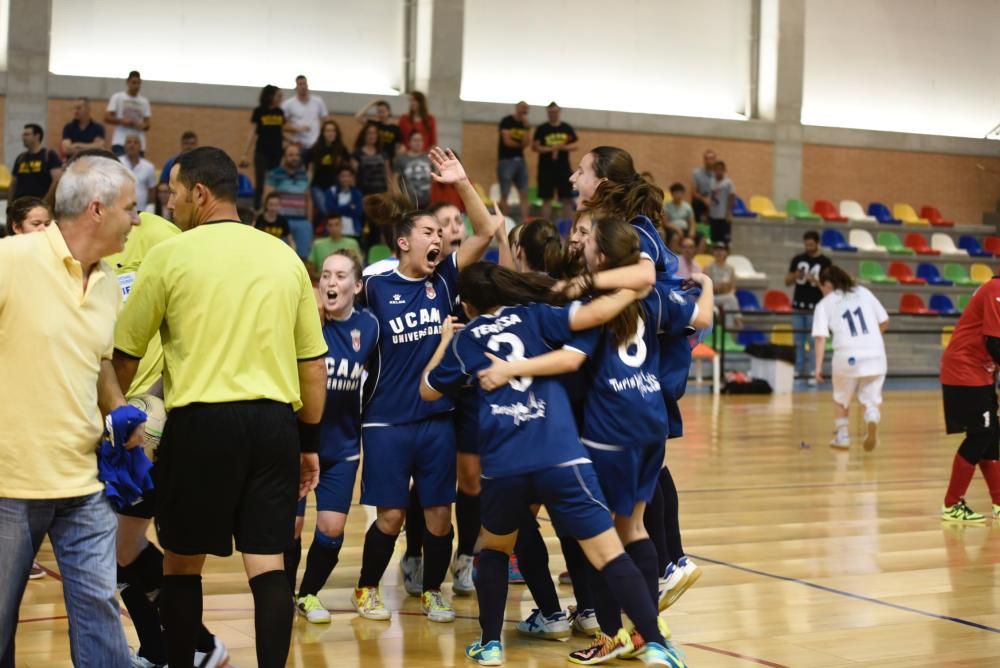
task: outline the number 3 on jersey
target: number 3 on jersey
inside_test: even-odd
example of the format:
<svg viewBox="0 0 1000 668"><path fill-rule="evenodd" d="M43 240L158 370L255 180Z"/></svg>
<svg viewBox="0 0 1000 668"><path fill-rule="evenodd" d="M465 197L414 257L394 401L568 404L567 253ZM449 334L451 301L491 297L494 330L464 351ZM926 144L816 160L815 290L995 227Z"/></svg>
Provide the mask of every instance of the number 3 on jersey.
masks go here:
<svg viewBox="0 0 1000 668"><path fill-rule="evenodd" d="M501 349L501 344L506 344L511 348L511 352L505 356L506 361L511 362L525 359L524 355L525 351L524 345L520 338L514 334L509 332L505 332L491 336L487 343L487 347L492 351L499 353ZM527 390L533 382L533 378L529 376L512 378L508 383L513 389L523 392Z"/></svg>

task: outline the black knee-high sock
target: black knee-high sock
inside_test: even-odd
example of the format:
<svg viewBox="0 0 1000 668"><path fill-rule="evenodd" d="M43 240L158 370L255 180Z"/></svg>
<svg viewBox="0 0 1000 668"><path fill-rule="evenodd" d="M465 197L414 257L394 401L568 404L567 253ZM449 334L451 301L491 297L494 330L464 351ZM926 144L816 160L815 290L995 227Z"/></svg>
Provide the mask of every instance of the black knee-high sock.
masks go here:
<svg viewBox="0 0 1000 668"><path fill-rule="evenodd" d="M480 495L469 495L459 490L456 497L455 510L457 529L457 554L471 556L475 555L475 544L478 538L480 529Z"/></svg>
<svg viewBox="0 0 1000 668"><path fill-rule="evenodd" d="M255 618L256 650L259 668L283 668L286 663L289 651L294 611L291 600L291 591L284 571L275 570L263 573L249 580L255 608Z"/></svg>
<svg viewBox="0 0 1000 668"><path fill-rule="evenodd" d="M343 542L343 535L335 538L326 536L317 530L307 555L306 566L299 591L299 596L316 595L325 584L339 560L339 555Z"/></svg>
<svg viewBox="0 0 1000 668"><path fill-rule="evenodd" d="M167 644L168 665L182 668L188 666L192 666L197 637L202 615L202 591L200 575L164 575L160 598L160 612Z"/></svg>
<svg viewBox="0 0 1000 668"><path fill-rule="evenodd" d="M594 609L594 602L589 573L590 566L577 541L571 538L560 538L560 543L569 574L571 578L578 611Z"/></svg>
<svg viewBox="0 0 1000 668"><path fill-rule="evenodd" d="M515 548L518 559L519 568L539 610L546 616L550 616L561 610L559 599L549 568L549 554L545 543L540 533L537 521L531 518L523 522L519 530Z"/></svg>
<svg viewBox="0 0 1000 668"><path fill-rule="evenodd" d="M485 549L480 552L478 565L477 594L479 609L479 619L482 630L482 643L495 640L500 641L508 587L508 575L507 571L508 555L495 550Z"/></svg>
<svg viewBox="0 0 1000 668"><path fill-rule="evenodd" d="M665 466L661 469L659 481L663 496L663 509L666 543L671 562L676 563L681 557L685 556L681 540L681 535L679 525L679 501L676 486L668 468Z"/></svg>
<svg viewBox="0 0 1000 668"><path fill-rule="evenodd" d="M591 566L588 561L586 575L589 582L593 600L593 607L600 628L607 635L614 636L622 626L621 621L621 607L617 599L611 591L606 578L598 571ZM642 589L645 593L645 583L643 582Z"/></svg>
<svg viewBox="0 0 1000 668"><path fill-rule="evenodd" d="M657 555L658 573L662 574L671 560L668 548L667 548L663 493L658 483L654 490L654 498L647 504L644 514L644 526L655 547Z"/></svg>
<svg viewBox="0 0 1000 668"><path fill-rule="evenodd" d="M301 561L302 551L302 542L300 536L284 551L284 569L289 587L290 591L294 592L296 588L297 576L297 571Z"/></svg>
<svg viewBox="0 0 1000 668"><path fill-rule="evenodd" d="M118 565L117 576L121 598L132 620L139 638L140 646L137 654L155 664L166 664L168 660L164 643L160 615L157 605L151 601L147 595L144 581L138 567L137 560L126 566Z"/></svg>
<svg viewBox="0 0 1000 668"><path fill-rule="evenodd" d="M424 534L423 591L439 590L447 572L451 557L451 553L454 533L449 526L449 533L443 536L437 536L426 530Z"/></svg>
<svg viewBox="0 0 1000 668"><path fill-rule="evenodd" d="M362 565L358 583L358 587L377 587L391 559L398 535L389 535L382 533L374 521L365 536Z"/></svg>
<svg viewBox="0 0 1000 668"><path fill-rule="evenodd" d="M657 554L652 541L647 538L630 543L624 547L626 552L631 558L643 576L652 601L657 605L659 597L658 588L659 575Z"/></svg>
<svg viewBox="0 0 1000 668"><path fill-rule="evenodd" d="M423 539L426 528L424 510L415 486L410 489L409 506L407 510L405 529L406 539L406 547L405 556L410 557L421 557L423 553Z"/></svg>
<svg viewBox="0 0 1000 668"><path fill-rule="evenodd" d="M622 554L606 564L601 573L608 589L613 594L620 606L632 621L645 641L663 644L664 640L659 630L657 620L657 609L648 596L642 575L628 554Z"/></svg>

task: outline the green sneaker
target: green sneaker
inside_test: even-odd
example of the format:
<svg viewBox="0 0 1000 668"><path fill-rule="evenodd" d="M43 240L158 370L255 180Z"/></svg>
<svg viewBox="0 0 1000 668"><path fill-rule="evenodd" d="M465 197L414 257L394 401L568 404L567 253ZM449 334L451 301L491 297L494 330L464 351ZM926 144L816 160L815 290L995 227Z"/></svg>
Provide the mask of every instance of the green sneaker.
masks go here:
<svg viewBox="0 0 1000 668"><path fill-rule="evenodd" d="M296 606L298 612L306 618L308 622L315 624L326 624L331 622L331 616L329 612L323 605L316 594L297 597Z"/></svg>
<svg viewBox="0 0 1000 668"><path fill-rule="evenodd" d="M951 522L976 523L984 523L986 519L984 515L975 512L968 507L964 499L958 499L960 500L950 507L942 505L941 516L942 521Z"/></svg>

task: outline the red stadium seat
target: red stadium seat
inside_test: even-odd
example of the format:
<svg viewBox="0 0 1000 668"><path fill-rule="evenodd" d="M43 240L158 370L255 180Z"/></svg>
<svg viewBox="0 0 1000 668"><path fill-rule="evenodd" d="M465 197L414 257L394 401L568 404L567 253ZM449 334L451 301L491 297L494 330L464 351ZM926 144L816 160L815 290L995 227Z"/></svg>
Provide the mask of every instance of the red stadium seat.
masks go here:
<svg viewBox="0 0 1000 668"><path fill-rule="evenodd" d="M912 249L919 255L940 255L940 251L932 248L929 246L925 237L919 233L910 233L905 236L904 245Z"/></svg>
<svg viewBox="0 0 1000 668"><path fill-rule="evenodd" d="M935 207L929 205L925 205L921 208L920 217L927 219L931 224L932 226L947 227L954 227L954 221L944 219L939 210Z"/></svg>
<svg viewBox="0 0 1000 668"><path fill-rule="evenodd" d="M902 262L892 262L889 267L888 271L888 275L896 279L900 284L915 285L927 285L924 279L916 277L909 266Z"/></svg>
<svg viewBox="0 0 1000 668"><path fill-rule="evenodd" d="M1000 256L1000 237L996 236L986 236L983 241L983 247L995 256Z"/></svg>
<svg viewBox="0 0 1000 668"><path fill-rule="evenodd" d="M903 313L911 315L936 315L937 311L926 307L922 299L919 295L912 293L904 293L901 297L899 310Z"/></svg>
<svg viewBox="0 0 1000 668"><path fill-rule="evenodd" d="M784 291L771 289L765 292L764 297L763 306L766 311L779 312L792 312L792 307L791 300Z"/></svg>
<svg viewBox="0 0 1000 668"><path fill-rule="evenodd" d="M831 201L819 199L815 201L811 210L822 217L824 221L833 222L848 222L848 217L840 215L836 206Z"/></svg>

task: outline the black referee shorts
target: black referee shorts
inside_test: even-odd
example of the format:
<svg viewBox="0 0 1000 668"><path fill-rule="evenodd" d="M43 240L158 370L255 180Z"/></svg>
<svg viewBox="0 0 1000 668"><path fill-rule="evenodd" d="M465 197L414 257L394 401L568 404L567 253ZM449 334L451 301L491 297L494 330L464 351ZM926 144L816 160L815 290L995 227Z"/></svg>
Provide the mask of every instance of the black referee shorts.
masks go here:
<svg viewBox="0 0 1000 668"><path fill-rule="evenodd" d="M172 410L164 429L157 460L156 529L161 546L173 552L186 555L210 554L225 556L232 554L234 537L237 551L253 554L280 554L292 543L299 483L299 445L296 418L290 405L266 400L209 404L193 404Z"/></svg>

